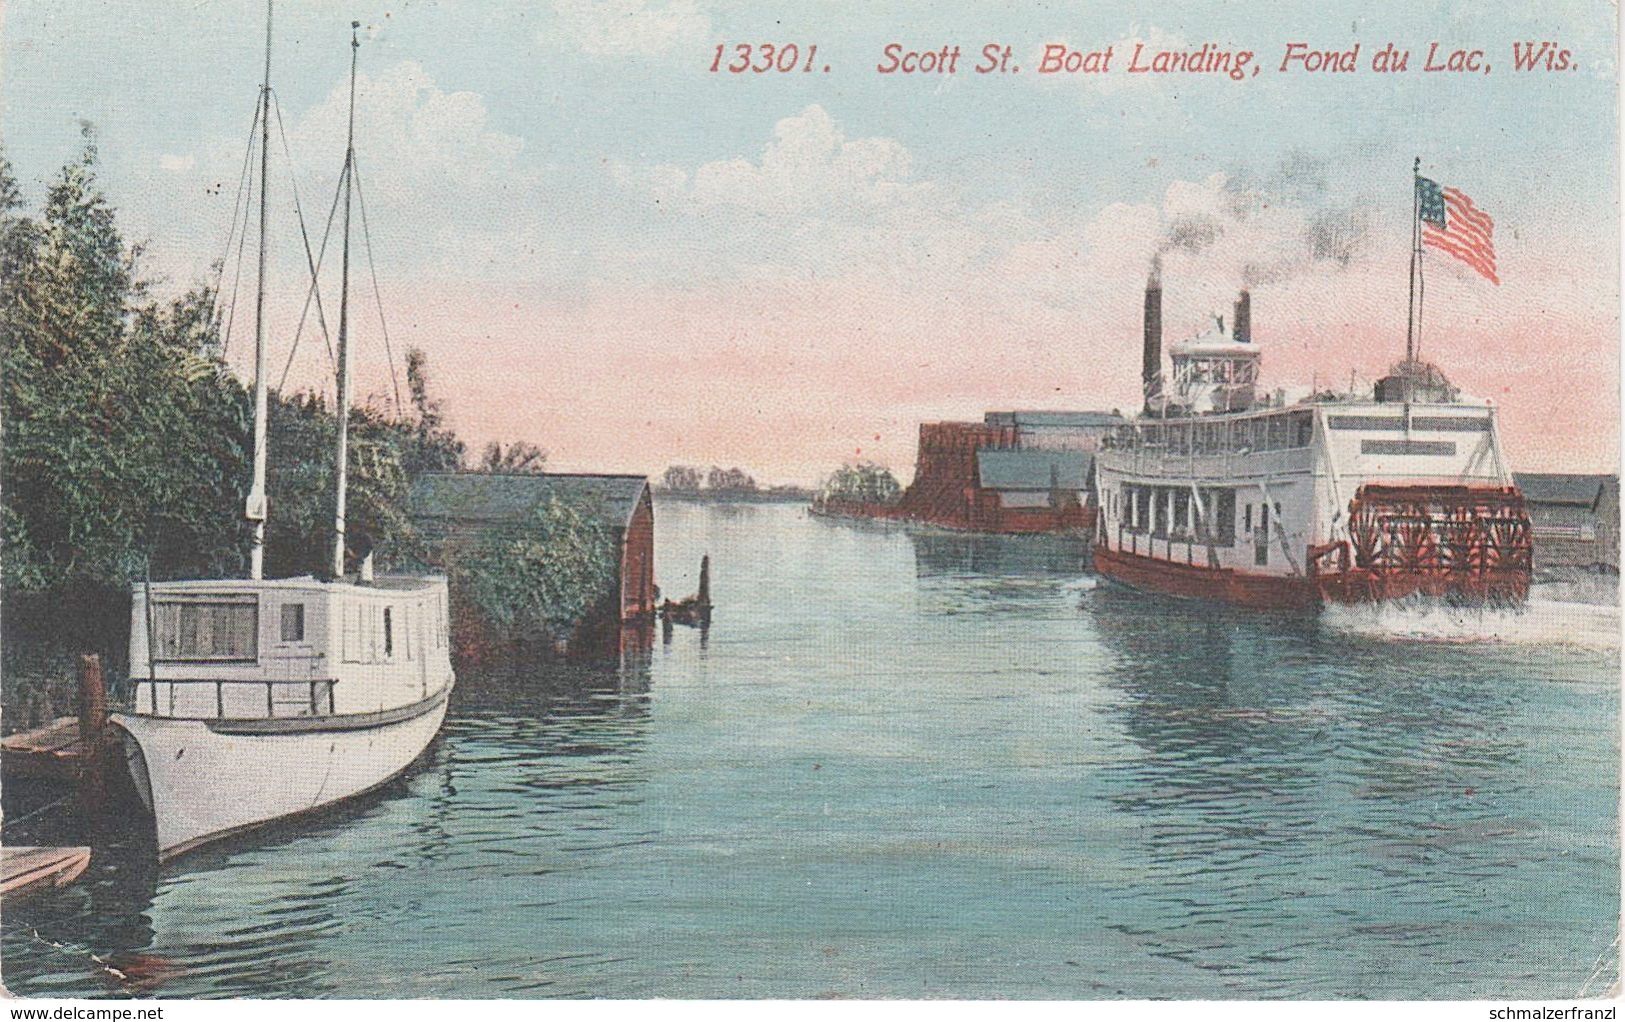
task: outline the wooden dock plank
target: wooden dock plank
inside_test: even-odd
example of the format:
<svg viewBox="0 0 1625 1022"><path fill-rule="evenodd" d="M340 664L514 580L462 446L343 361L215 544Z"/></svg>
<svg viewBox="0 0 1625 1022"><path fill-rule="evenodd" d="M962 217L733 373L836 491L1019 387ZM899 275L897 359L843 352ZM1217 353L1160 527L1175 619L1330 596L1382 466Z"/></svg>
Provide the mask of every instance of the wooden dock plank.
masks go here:
<svg viewBox="0 0 1625 1022"><path fill-rule="evenodd" d="M87 868L91 858L90 847L69 847L8 846L0 848L0 899L16 901L47 890L66 885L79 877Z"/></svg>
<svg viewBox="0 0 1625 1022"><path fill-rule="evenodd" d="M86 748L80 737L80 725L76 717L62 717L41 728L9 735L0 740L0 764L6 776L17 778L39 778L61 782L72 782L85 758Z"/></svg>

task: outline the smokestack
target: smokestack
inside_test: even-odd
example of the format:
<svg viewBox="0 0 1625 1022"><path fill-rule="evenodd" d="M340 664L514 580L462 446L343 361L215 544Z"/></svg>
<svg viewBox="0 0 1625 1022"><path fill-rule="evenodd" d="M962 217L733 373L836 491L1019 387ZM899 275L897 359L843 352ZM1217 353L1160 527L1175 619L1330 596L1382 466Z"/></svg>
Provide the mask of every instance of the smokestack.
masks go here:
<svg viewBox="0 0 1625 1022"><path fill-rule="evenodd" d="M1142 369L1142 379L1146 410L1150 409L1152 399L1160 394L1162 325L1161 320L1162 309L1161 264L1160 255L1153 260L1144 295L1144 327Z"/></svg>
<svg viewBox="0 0 1625 1022"><path fill-rule="evenodd" d="M1242 289L1234 306L1233 339L1238 342L1250 343L1251 339L1250 330L1250 292L1246 289Z"/></svg>

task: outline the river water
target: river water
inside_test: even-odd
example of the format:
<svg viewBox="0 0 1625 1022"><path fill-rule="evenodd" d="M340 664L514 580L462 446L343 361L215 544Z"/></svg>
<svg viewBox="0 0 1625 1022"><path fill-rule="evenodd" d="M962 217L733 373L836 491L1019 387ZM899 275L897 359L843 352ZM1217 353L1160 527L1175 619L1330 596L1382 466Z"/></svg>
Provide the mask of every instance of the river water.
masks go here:
<svg viewBox="0 0 1625 1022"><path fill-rule="evenodd" d="M321 820L276 829L154 869L122 843L100 851L86 882L7 912L1 949L5 985L16 994L303 997L1563 997L1602 991L1618 972L1620 652L1597 621L1548 604L1496 641L1459 633L1399 641L1366 627L1339 628L1153 599L1093 583L1076 542L1051 538L977 539L810 519L798 506L658 506L657 572L669 594L692 592L700 553L712 554L715 623L707 637L683 628L623 669L536 668L462 676L442 735L414 772L378 795Z"/></svg>

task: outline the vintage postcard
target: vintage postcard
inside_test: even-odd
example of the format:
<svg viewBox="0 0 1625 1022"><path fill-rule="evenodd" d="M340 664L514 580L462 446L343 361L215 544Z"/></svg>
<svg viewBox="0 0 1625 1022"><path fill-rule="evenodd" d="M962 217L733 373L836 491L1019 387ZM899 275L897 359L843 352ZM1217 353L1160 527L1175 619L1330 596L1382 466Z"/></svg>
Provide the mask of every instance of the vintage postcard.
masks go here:
<svg viewBox="0 0 1625 1022"><path fill-rule="evenodd" d="M0 982L22 999L752 999L1537 1001L1573 1019L1615 1017L1620 949L1620 274L1618 9L1602 0L1323 4L932 2L775 4L750 0L10 0L0 14L0 793Z"/></svg>

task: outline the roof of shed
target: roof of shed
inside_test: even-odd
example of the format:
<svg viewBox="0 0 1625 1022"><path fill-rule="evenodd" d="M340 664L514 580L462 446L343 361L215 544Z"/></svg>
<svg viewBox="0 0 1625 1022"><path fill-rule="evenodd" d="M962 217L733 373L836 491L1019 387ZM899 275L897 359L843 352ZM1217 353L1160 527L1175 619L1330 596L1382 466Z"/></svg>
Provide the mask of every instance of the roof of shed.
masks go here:
<svg viewBox="0 0 1625 1022"><path fill-rule="evenodd" d="M977 451L978 471L982 487L1005 490L1045 490L1056 489L1079 490L1085 487L1092 459L1086 452L1070 450L1018 449L982 449Z"/></svg>
<svg viewBox="0 0 1625 1022"><path fill-rule="evenodd" d="M409 497L409 512L412 517L447 519L470 522L499 523L520 521L553 499L582 508L613 529L625 529L649 481L641 475L451 473L429 473L414 480Z"/></svg>
<svg viewBox="0 0 1625 1022"><path fill-rule="evenodd" d="M1042 427L1107 428L1121 424L1126 421L1121 415L1103 411L993 411L985 413L984 422L991 424Z"/></svg>
<svg viewBox="0 0 1625 1022"><path fill-rule="evenodd" d="M1525 473L1514 473L1514 481L1529 501L1539 503L1559 503L1590 507L1596 502L1605 485L1615 477L1604 474Z"/></svg>

